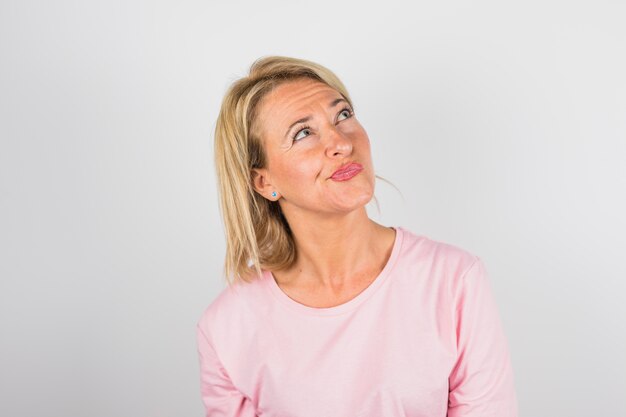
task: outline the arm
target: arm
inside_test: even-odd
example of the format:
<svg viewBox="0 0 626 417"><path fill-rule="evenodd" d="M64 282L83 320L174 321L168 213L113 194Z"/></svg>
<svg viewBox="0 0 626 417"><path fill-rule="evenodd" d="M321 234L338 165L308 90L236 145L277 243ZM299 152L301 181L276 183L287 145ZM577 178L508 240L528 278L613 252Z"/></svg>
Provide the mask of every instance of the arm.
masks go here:
<svg viewBox="0 0 626 417"><path fill-rule="evenodd" d="M449 394L448 417L517 417L517 403L514 385L513 374L506 337L504 333L485 268L480 258L476 258L473 263L462 277L456 288L454 295L457 349L457 361L449 377Z"/></svg>
<svg viewBox="0 0 626 417"><path fill-rule="evenodd" d="M255 410L250 400L237 390L233 385L228 375L219 360L205 332L197 325L197 341L200 364L201 384L201 395L206 411L206 417L256 417Z"/></svg>

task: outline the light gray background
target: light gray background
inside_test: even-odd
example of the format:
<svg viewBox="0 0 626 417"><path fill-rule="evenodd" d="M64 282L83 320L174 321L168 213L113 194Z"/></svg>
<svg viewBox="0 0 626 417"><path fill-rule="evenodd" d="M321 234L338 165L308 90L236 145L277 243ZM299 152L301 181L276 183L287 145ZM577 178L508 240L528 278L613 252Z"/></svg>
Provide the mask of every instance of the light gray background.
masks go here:
<svg viewBox="0 0 626 417"><path fill-rule="evenodd" d="M626 8L621 1L428 2L288 1L241 2L178 1L0 1L0 397L0 416L202 416L194 326L202 311L224 286L220 277L224 248L212 160L212 135L220 101L229 83L244 73L255 58L273 53L315 60L333 69L345 82L355 101L357 115L371 137L376 172L396 184L402 194L380 181L376 191L382 211L369 210L374 219L462 247L480 256L487 265L510 344L522 416L626 416L624 296L625 285L626 95Z"/></svg>

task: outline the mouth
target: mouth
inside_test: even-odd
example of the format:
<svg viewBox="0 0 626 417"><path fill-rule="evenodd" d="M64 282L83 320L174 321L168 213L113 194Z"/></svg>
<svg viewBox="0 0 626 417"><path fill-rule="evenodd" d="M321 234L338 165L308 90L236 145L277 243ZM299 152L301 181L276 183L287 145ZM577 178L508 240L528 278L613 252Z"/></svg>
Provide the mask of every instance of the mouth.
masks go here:
<svg viewBox="0 0 626 417"><path fill-rule="evenodd" d="M363 170L363 165L353 162L342 167L333 173L333 175L329 178L336 181L345 181L351 179Z"/></svg>

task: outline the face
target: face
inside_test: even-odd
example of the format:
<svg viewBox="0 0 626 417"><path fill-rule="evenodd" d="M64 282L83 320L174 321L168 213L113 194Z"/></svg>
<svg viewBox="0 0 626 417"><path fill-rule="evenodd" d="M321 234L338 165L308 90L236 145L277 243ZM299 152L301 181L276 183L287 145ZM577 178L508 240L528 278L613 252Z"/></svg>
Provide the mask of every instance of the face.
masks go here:
<svg viewBox="0 0 626 417"><path fill-rule="evenodd" d="M355 117L349 104L337 91L323 83L308 79L301 79L281 84L259 102L257 131L262 141L266 157L266 166L261 169L254 169L252 174L255 189L266 198L279 202L286 217L293 213L333 214L350 212L365 205L373 196L375 178L367 133Z"/></svg>

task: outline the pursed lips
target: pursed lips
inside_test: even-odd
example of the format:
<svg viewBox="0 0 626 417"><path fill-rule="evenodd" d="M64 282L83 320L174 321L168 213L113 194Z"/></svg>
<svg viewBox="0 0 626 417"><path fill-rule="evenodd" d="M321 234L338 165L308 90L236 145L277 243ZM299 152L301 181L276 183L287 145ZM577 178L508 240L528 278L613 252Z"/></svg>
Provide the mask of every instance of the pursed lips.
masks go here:
<svg viewBox="0 0 626 417"><path fill-rule="evenodd" d="M330 178L336 180L348 179L359 173L359 172L363 170L363 166L360 164L355 162L351 162L344 165L334 172Z"/></svg>

